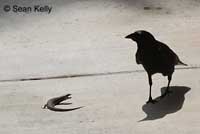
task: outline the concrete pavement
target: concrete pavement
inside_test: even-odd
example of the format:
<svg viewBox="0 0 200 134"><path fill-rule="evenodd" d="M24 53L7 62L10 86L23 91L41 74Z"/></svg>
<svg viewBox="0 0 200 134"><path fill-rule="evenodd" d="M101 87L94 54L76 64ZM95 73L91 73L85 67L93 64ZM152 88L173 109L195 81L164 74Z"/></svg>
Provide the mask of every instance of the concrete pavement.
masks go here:
<svg viewBox="0 0 200 134"><path fill-rule="evenodd" d="M16 134L39 133L37 134L52 133L61 134L66 133L75 134L79 133L88 134L110 134L133 133L141 134L148 133L159 133L163 134L168 133L181 134L186 133L198 134L200 122L199 110L200 63L199 59L200 45L199 33L200 23L199 11L200 10L198 1L179 0L175 2L171 0L167 2L163 0L143 1L136 0L132 1L113 0L103 1L105 0L87 1L72 0L66 1L62 0L58 1L53 0L29 2L29 1L20 1L14 4L26 6L38 4L49 5L53 7L51 14L19 13L10 12L6 13L2 10L3 5L13 3L9 1L2 0L0 24L0 69L0 133ZM174 93L154 105L146 105L145 103L148 98L148 83L146 74L141 66L136 65L135 58L136 44L123 38L128 34L139 29L144 29L153 33L157 39L166 43L179 55L180 59L190 65L185 69L177 69L173 76L171 87ZM66 94L71 92L73 104L67 107L86 106L82 109L65 113L57 113L41 108L49 98ZM123 71L130 71L130 72L96 76L69 78L40 80L36 81L17 81L3 82L1 81L8 80L58 76L78 74L95 74L111 72L120 72ZM161 89L167 85L167 79L158 74L153 77L152 95L155 99L160 96Z"/></svg>

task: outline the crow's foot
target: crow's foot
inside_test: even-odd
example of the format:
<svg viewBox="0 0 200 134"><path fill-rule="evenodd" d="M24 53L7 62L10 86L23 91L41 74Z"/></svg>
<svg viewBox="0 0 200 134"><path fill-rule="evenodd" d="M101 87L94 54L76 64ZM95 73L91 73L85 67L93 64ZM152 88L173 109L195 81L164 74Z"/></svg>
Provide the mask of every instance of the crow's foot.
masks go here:
<svg viewBox="0 0 200 134"><path fill-rule="evenodd" d="M151 97L146 103L146 104L150 103L154 104L158 102L157 101L152 99Z"/></svg>

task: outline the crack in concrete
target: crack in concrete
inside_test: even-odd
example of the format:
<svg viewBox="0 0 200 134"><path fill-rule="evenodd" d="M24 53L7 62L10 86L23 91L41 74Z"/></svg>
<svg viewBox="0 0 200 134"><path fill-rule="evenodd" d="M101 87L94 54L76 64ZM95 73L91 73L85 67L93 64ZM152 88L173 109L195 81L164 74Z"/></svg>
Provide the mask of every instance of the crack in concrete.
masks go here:
<svg viewBox="0 0 200 134"><path fill-rule="evenodd" d="M87 77L101 76L112 75L126 74L133 73L141 73L146 71L144 70L129 70L127 71L121 71L111 72L95 73L78 74L65 75L51 76L41 77L27 78L11 79L4 80L0 80L0 82L12 82L27 81L45 80L56 79L61 79L72 78ZM190 67L181 67L175 69L177 70L189 70L200 69L200 66L192 66Z"/></svg>

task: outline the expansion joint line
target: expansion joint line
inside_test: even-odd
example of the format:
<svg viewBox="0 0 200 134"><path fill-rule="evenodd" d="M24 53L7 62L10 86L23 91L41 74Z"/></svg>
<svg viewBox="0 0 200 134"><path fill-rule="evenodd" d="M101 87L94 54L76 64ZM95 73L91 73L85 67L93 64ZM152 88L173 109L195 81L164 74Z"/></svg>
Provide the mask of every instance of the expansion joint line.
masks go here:
<svg viewBox="0 0 200 134"><path fill-rule="evenodd" d="M0 82L12 82L27 81L45 80L56 79L60 79L73 78L86 77L99 76L114 75L124 74L137 73L142 73L146 71L142 70L129 70L127 71L121 71L111 72L95 73L78 74L65 75L53 76L51 76L38 77L28 78L24 78L14 79L0 80ZM200 69L200 65L191 65L193 66L181 67L177 67L176 70L191 70Z"/></svg>

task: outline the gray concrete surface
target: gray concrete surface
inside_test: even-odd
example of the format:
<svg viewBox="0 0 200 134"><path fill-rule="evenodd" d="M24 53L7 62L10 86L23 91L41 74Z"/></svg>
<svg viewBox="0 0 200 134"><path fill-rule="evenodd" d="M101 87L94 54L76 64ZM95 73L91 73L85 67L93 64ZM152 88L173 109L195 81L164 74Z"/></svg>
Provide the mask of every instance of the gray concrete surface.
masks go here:
<svg viewBox="0 0 200 134"><path fill-rule="evenodd" d="M200 1L196 0L159 1L155 0L150 1L146 0L56 0L41 1L39 0L31 1L21 0L16 2L1 0L0 10L0 78L0 133L15 134L43 133L60 134L66 133L75 134L79 133L88 134L110 134L133 133L141 134L152 133L157 133L162 134L169 133L180 134L187 133L198 134L200 131L199 101L200 71L200 59L199 61L200 43L199 33L200 25L199 9ZM153 33L156 38L166 43L178 54L182 61L189 64L188 69L177 69L173 76L171 88L175 92L155 105L145 105L148 95L148 85L146 73L143 71L136 72L135 70L144 70L141 66L136 65L135 58L136 45L132 42L124 39L124 36L139 29L144 29ZM85 106L83 109L65 113L57 113L42 109L41 108L49 98L62 95L67 93L71 93L73 98L69 101L74 103L68 107L79 106ZM19 5L28 6L38 4L49 5L53 7L51 14L41 13L15 13L11 12L5 13L2 9L4 5L12 5L13 3ZM22 81L2 82L5 80L10 80L41 77L48 77L78 74L115 72L132 71L131 73L71 78L33 81ZM167 79L158 74L153 77L153 98L159 97L162 88L167 85ZM195 69L189 69L189 67L198 67Z"/></svg>

